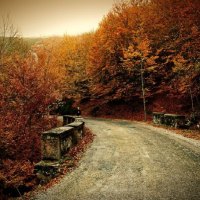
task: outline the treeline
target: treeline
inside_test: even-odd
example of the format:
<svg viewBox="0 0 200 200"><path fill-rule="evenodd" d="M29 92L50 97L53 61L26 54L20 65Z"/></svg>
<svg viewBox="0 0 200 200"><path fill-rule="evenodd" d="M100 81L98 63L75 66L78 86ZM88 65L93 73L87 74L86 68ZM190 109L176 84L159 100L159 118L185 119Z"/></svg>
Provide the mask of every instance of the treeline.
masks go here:
<svg viewBox="0 0 200 200"><path fill-rule="evenodd" d="M157 111L175 112L179 113L190 112L198 110L200 106L200 57L200 36L199 32L200 24L200 4L198 0L153 0L149 1L132 1L128 3L123 2L116 4L110 12L104 18L99 25L98 30L93 33L75 37L66 36L63 40L62 49L62 61L68 71L69 89L73 94L75 99L79 98L80 102L84 111L88 114L101 115L114 115L118 112L120 112L118 116L123 115L131 117L136 112L141 113L143 105L141 86L141 73L144 78L144 89L148 112Z"/></svg>

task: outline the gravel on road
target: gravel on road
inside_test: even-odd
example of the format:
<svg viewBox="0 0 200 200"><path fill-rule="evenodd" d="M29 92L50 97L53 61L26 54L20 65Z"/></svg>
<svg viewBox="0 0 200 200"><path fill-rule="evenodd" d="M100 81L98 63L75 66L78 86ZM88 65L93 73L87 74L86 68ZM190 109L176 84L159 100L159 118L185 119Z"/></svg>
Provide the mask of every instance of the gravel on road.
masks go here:
<svg viewBox="0 0 200 200"><path fill-rule="evenodd" d="M180 200L195 200L200 199L200 141L195 141L191 139L186 139L162 128L156 128L144 123L133 122L125 120L88 119L86 119L86 126L92 130L96 135L94 142L84 155L79 167L72 172L68 174L57 184L45 191L39 193L32 199L37 200L119 200L160 200L171 200L175 199Z"/></svg>

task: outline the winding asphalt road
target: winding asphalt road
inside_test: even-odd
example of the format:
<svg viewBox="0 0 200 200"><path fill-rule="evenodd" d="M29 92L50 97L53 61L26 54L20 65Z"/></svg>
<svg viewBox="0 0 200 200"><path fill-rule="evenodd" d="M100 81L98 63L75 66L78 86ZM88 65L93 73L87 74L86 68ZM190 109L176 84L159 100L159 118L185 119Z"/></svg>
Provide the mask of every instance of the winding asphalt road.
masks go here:
<svg viewBox="0 0 200 200"><path fill-rule="evenodd" d="M87 119L86 124L96 135L94 142L86 152L78 168L71 173L66 175L61 182L44 192L37 194L33 199L44 200L134 200L169 200L196 200L200 199L200 142L178 136L161 128L156 128L146 124L121 120Z"/></svg>

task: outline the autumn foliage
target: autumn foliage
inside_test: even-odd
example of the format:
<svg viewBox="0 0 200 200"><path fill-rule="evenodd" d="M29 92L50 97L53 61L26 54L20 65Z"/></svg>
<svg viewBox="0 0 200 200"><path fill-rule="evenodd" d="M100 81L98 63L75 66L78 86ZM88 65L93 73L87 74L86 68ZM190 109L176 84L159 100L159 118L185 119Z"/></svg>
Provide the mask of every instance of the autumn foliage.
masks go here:
<svg viewBox="0 0 200 200"><path fill-rule="evenodd" d="M104 116L128 118L142 120L144 93L147 110L147 114L156 111L188 114L200 111L200 10L199 0L153 0L147 1L133 0L128 3L123 1L114 5L112 10L104 17L96 31L77 36L65 36L61 38L48 38L34 45L29 53L18 39L15 43L16 47L6 52L5 45L1 45L0 51L1 55L0 74L0 187L12 186L18 188L21 182L27 184L33 169L33 162L37 162L40 158L40 133L54 125L47 115L51 103L63 98L73 99L82 109L83 113L95 116ZM13 174L22 174L12 179ZM143 77L144 87L140 84ZM15 51L20 48L20 52ZM19 55L21 51L24 55ZM16 166L21 166L20 170Z"/></svg>
<svg viewBox="0 0 200 200"><path fill-rule="evenodd" d="M74 91L74 98L82 103L83 110L88 114L117 116L116 113L119 112L118 116L133 118L137 113L141 113L143 105L141 83L141 65L144 78L144 88L148 113L155 111L161 111L173 113L190 113L199 110L200 104L199 98L200 92L200 77L199 54L200 50L199 17L200 4L198 0L164 0L140 1L134 0L129 3L123 2L114 5L112 10L107 14L101 22L97 30L89 35L90 40L86 40L82 35L72 39L67 38L68 44L63 44L62 49L65 45L65 52L68 56L68 60L64 61L66 68L71 76L76 78L72 85L72 91ZM71 57L72 52L81 52L81 56ZM76 47L70 50L71 46L69 42L73 43L76 39ZM77 67L80 72L78 77L77 73ZM85 41L86 47L80 40ZM74 68L70 63L74 62ZM123 110L128 110L123 114ZM78 66L81 62L81 67Z"/></svg>
<svg viewBox="0 0 200 200"><path fill-rule="evenodd" d="M53 59L50 53L40 48L39 50L35 49L35 53L28 52L26 57L23 57L17 53L7 57L1 69L0 86L0 148L0 177L1 187L8 188L6 187L17 188L23 185L29 186L31 180L29 179L33 174L33 163L38 162L41 158L41 152L40 145L41 147L40 135L43 131L55 126L56 122L55 119L49 119L48 114L50 105L58 99L61 99L62 89L64 84L65 72L62 67L54 65Z"/></svg>

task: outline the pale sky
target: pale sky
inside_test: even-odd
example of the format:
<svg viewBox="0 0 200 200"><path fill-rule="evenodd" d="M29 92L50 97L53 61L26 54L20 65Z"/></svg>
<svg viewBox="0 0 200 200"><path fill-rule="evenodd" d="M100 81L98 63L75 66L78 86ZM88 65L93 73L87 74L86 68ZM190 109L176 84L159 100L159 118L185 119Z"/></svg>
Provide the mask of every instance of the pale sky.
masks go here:
<svg viewBox="0 0 200 200"><path fill-rule="evenodd" d="M52 35L61 35L65 34L74 35L95 30L98 26L99 22L102 20L103 16L107 14L112 7L113 3L117 1L113 0L0 0L0 15L5 17L6 13L10 15L13 23L18 29L22 36L27 37L49 36Z"/></svg>

